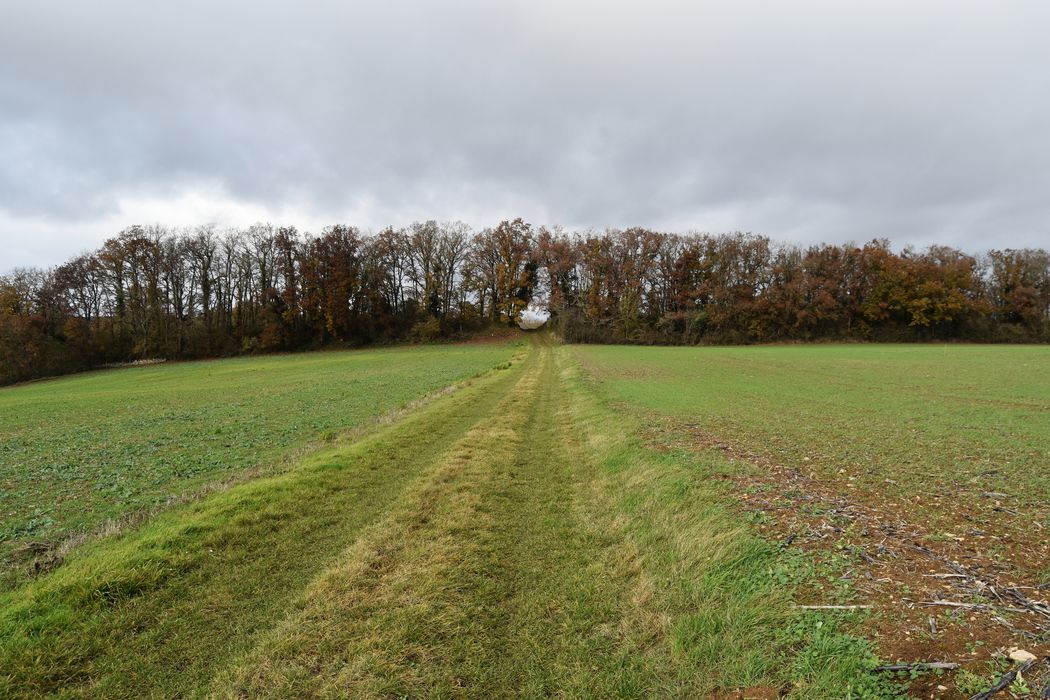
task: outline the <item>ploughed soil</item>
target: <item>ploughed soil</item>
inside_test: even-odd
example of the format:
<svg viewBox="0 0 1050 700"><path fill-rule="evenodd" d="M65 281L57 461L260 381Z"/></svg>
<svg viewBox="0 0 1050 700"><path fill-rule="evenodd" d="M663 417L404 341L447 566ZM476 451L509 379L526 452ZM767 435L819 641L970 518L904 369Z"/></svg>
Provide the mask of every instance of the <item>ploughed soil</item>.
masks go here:
<svg viewBox="0 0 1050 700"><path fill-rule="evenodd" d="M1039 658L1023 676L1034 697L1050 698L1050 581L1040 580L1050 563L1050 532L1002 493L918 492L907 498L893 497L857 485L845 470L829 475L806 458L800 465L781 462L776 454L755 452L709 434L696 425L652 417L651 440L666 448L670 441L694 449L715 449L754 468L742 470L747 475L722 477L731 483L739 510L752 515L756 528L767 538L815 555L820 561L834 561L839 581L826 580L802 592L798 605L840 605L837 583L848 583L853 594L847 604L871 608L856 632L874 640L884 663L948 662L989 679L1019 666L1008 655L1018 648ZM918 698L969 697L956 684L958 671L920 674L908 691ZM733 697L774 697L767 688L755 688ZM1012 697L1007 690L995 697Z"/></svg>

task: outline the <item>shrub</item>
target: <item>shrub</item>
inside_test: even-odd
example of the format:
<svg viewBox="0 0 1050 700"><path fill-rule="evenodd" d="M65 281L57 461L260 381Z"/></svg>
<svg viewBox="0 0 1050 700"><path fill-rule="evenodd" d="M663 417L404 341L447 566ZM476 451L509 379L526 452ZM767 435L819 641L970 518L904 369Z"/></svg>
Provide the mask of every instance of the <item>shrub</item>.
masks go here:
<svg viewBox="0 0 1050 700"><path fill-rule="evenodd" d="M414 342L432 342L442 336L442 329L439 320L433 317L430 317L414 324L410 331L410 339Z"/></svg>

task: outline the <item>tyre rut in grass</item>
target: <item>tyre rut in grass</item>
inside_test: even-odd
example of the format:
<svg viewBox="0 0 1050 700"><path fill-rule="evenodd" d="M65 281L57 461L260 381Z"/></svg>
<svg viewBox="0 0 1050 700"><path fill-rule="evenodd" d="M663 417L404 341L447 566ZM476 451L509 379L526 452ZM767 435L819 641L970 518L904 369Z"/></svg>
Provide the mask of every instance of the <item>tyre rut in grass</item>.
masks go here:
<svg viewBox="0 0 1050 700"><path fill-rule="evenodd" d="M413 486L386 520L372 527L347 554L343 563L312 584L302 609L287 619L216 686L217 696L294 697L344 695L356 697L541 695L559 691L575 695L629 694L645 685L646 670L617 633L625 599L622 583L609 577L603 567L603 553L576 513L586 467L563 447L565 424L558 405L565 395L558 385L551 348L539 348L536 360L490 416L465 434L426 475Z"/></svg>

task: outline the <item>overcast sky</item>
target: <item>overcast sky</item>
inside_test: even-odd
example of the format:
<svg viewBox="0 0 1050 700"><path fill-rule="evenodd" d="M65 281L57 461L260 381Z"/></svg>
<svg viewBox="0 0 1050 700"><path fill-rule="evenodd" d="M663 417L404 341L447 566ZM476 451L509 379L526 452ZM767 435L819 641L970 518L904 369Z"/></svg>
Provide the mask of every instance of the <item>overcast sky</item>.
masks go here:
<svg viewBox="0 0 1050 700"><path fill-rule="evenodd" d="M319 1L1 0L0 5L0 273L18 265L54 265L135 223L247 225L260 220L315 229L340 221L372 229L430 218L463 220L480 228L510 217L575 228L641 225L667 230L750 231L793 243L840 242L888 237L900 244L946 243L973 250L1050 244L1050 1L903 0L799 2L697 1Z"/></svg>

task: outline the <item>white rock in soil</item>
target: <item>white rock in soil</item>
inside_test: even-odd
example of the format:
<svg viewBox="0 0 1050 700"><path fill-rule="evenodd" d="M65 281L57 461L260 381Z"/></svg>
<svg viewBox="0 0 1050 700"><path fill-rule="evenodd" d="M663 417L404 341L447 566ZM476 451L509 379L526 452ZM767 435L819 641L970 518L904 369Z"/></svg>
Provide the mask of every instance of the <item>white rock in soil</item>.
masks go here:
<svg viewBox="0 0 1050 700"><path fill-rule="evenodd" d="M1036 656L1026 650L1020 649L1012 649L1009 653L1009 657L1012 661L1023 663L1031 660L1035 660Z"/></svg>

